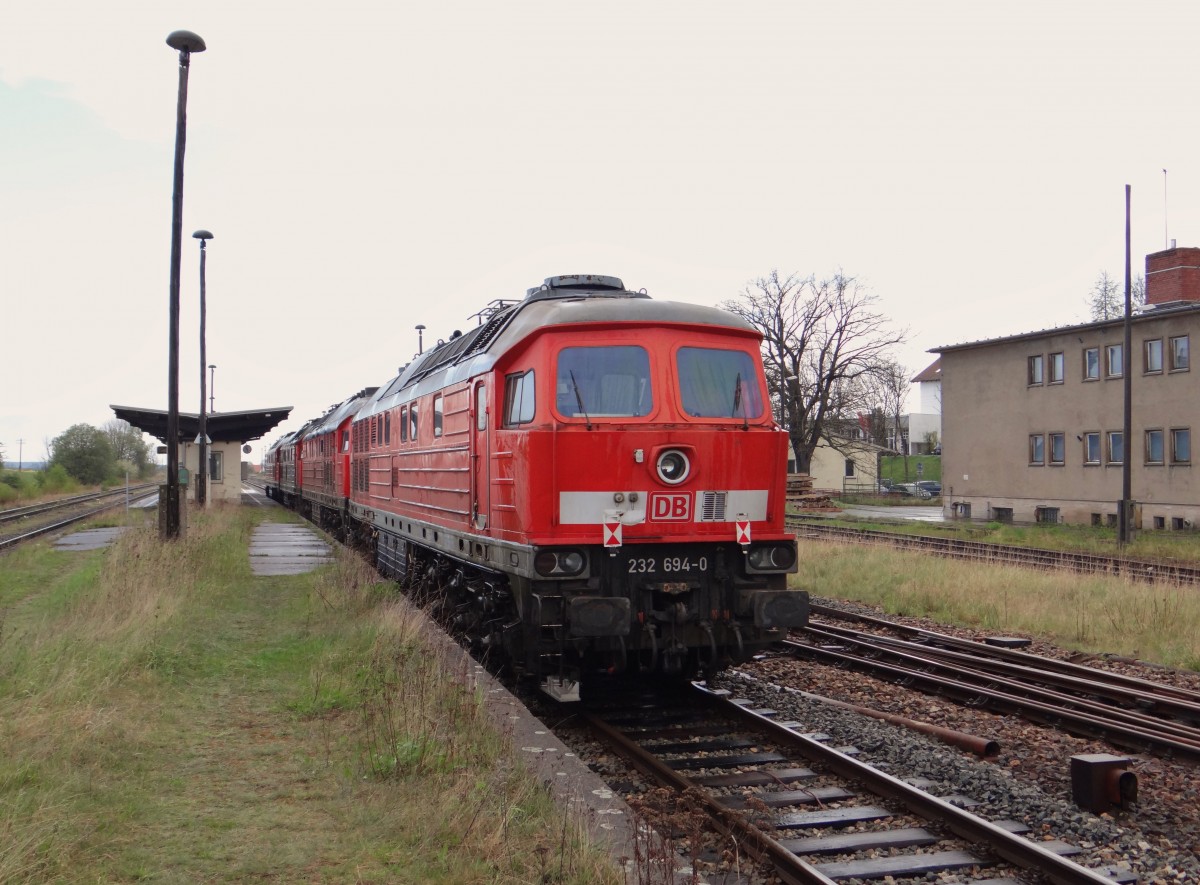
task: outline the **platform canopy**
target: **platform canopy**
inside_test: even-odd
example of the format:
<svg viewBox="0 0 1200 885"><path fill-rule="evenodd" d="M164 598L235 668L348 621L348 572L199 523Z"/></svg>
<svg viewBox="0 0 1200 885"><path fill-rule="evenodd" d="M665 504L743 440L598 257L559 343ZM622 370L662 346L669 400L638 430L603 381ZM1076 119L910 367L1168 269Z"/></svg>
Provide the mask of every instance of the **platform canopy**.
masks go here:
<svg viewBox="0 0 1200 885"><path fill-rule="evenodd" d="M206 431L208 438L214 442L234 442L243 443L261 438L273 428L288 418L293 406L276 408L228 412L211 413L206 416ZM111 405L116 417L153 436L163 443L167 444L168 411ZM185 443L193 441L199 433L199 414L180 412L178 416L178 442Z"/></svg>

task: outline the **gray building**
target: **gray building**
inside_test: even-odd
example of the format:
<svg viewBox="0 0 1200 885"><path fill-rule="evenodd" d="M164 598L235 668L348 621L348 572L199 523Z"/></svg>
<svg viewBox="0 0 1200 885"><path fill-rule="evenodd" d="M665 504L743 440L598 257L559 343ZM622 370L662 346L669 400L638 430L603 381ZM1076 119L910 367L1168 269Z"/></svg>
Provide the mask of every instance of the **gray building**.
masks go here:
<svg viewBox="0 0 1200 885"><path fill-rule="evenodd" d="M1192 467L1191 434L1200 424L1200 391L1190 365L1190 341L1200 337L1200 248L1173 248L1146 257L1146 307L1132 318L1131 353L1124 353L1124 319L1102 321L933 349L941 358L943 493L948 515L992 520L1116 524L1124 460L1129 457L1137 529L1185 529L1200 524L1200 481ZM1132 438L1123 437L1124 373L1129 372L1132 388Z"/></svg>

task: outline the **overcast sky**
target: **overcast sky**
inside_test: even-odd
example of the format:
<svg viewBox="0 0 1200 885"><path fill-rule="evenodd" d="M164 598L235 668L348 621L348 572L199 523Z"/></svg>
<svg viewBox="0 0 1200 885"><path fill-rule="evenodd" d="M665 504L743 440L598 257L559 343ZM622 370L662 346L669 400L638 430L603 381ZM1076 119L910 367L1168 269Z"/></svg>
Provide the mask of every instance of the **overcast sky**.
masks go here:
<svg viewBox="0 0 1200 885"><path fill-rule="evenodd" d="M1200 246L1196 42L1200 5L1193 2L772 2L413 2L345 0L336 4L152 0L45 0L0 6L0 439L8 462L43 458L47 441L78 421L101 425L113 417L109 404L166 409L171 204L178 56L164 40L176 28L198 32L209 48L192 58L189 86L181 293L180 408L199 408L199 227L213 231L207 266L208 361L215 364L216 411L294 406L293 419L253 447L256 462L265 444L364 386L382 384L417 351L416 324L426 325L425 344L444 338L493 298L515 298L554 273L610 273L658 298L717 305L773 269L825 277L841 269L867 285L911 340L896 356L915 374L933 359L927 348L1083 321L1088 293L1101 271L1124 277L1124 185L1132 185L1134 273L1170 238Z"/></svg>

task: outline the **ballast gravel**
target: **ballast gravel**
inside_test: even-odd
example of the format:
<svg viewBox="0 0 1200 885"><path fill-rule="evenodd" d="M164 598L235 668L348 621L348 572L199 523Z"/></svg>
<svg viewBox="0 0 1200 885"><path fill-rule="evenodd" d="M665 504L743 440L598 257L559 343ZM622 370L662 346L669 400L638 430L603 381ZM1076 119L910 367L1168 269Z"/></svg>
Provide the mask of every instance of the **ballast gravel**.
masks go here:
<svg viewBox="0 0 1200 885"><path fill-rule="evenodd" d="M1134 753L1099 741L1080 738L1012 716L1000 715L846 670L780 654L764 656L709 680L709 685L776 711L779 718L801 722L805 731L826 733L835 746L854 746L860 759L903 779L924 778L931 793L941 796L968 796L980 804L970 810L988 820L1018 820L1031 828L1028 838L1065 841L1083 850L1071 859L1092 869L1115 872L1145 885L1200 884L1200 765ZM579 732L555 730L680 853L697 860L702 881L770 883L747 870L735 851L722 849L700 814L686 802L645 784L641 777ZM1077 808L1071 798L1070 759L1076 754L1107 753L1130 758L1129 769L1138 776L1138 802L1099 815ZM1000 755L984 760L925 735L804 696L805 692L998 741ZM1064 659L1200 692L1200 674L1166 669L1147 663L1107 657L1082 658L1077 654L1034 639L1028 654ZM988 638L982 632L944 626L928 620L887 616L888 620L978 641ZM880 617L880 610L839 600L813 599L823 605ZM957 881L951 872L920 879L892 880L896 885Z"/></svg>
<svg viewBox="0 0 1200 885"><path fill-rule="evenodd" d="M982 803L972 811L990 820L1013 819L1031 826L1033 838L1062 840L1085 850L1073 859L1085 866L1118 870L1145 883L1200 883L1200 767L1192 763L1136 755L1098 741L1074 737L1054 729L933 697L865 675L780 655L761 659L709 681L712 688L723 688L805 724L806 729L828 733L836 745L854 745L863 759L900 778L928 778L934 795L967 795ZM1109 753L1131 758L1130 770L1138 776L1138 802L1130 807L1098 815L1079 809L1071 800L1070 757L1085 753ZM802 696L806 692L999 741L1000 755L985 761L921 734ZM1200 691L1200 676L1136 663L1101 659L1085 663ZM982 641L986 636L973 631L953 629L918 619L889 618L914 626ZM1049 657L1076 658L1068 652L1037 642L1029 651ZM879 616L879 611L822 598L821 603Z"/></svg>

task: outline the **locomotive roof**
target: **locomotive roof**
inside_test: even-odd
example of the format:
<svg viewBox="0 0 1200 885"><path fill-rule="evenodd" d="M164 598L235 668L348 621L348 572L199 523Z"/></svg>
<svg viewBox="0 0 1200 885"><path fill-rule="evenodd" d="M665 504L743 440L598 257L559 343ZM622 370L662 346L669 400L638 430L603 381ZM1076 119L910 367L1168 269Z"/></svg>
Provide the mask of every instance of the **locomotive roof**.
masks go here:
<svg viewBox="0 0 1200 885"><path fill-rule="evenodd" d="M364 399L372 397L377 391L377 387L372 386L365 388L354 394L341 403L332 407L310 430L311 433L321 433L333 431L349 415L357 411Z"/></svg>
<svg viewBox="0 0 1200 885"><path fill-rule="evenodd" d="M470 362L476 370L485 370L499 356L536 331L549 326L589 323L626 322L713 325L758 334L753 326L738 316L717 308L669 301L654 301L644 290L636 292L627 290L620 278L594 275L572 275L548 278L540 287L529 289L526 298L519 302L497 302L495 309L481 313L482 323L466 333L455 332L448 341L442 341L404 367L398 376L376 395L375 402L380 402L442 369Z"/></svg>

